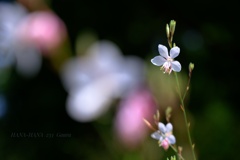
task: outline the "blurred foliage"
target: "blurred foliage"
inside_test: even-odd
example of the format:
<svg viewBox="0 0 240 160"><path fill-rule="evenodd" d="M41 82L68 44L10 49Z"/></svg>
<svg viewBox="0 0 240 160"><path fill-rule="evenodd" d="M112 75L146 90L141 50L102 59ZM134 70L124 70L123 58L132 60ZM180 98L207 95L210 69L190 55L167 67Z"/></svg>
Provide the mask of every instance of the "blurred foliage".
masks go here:
<svg viewBox="0 0 240 160"><path fill-rule="evenodd" d="M156 45L160 43L166 45L167 41L165 34L165 24L171 19L175 19L177 23L174 40L181 49L181 53L178 59L182 64L183 72L187 72L189 62L193 62L195 66L192 76L189 95L187 97L187 103L188 113L191 120L191 129L199 160L218 159L218 160L237 159L239 141L237 137L240 133L239 120L239 91L238 65L237 55L238 53L239 25L236 21L238 3L232 0L227 2L205 1L198 2L186 1L125 1L111 1L107 0L97 1L79 1L51 0L48 6L65 22L69 34L71 51L75 51L75 46L79 34L85 31L93 31L99 39L107 39L116 43L126 55L136 55L142 58L148 63L150 59L158 53ZM113 121L116 110L114 107L98 120L93 122L85 123L74 122L67 114L65 108L67 94L62 85L58 75L51 67L49 59L43 59L43 66L37 76L29 79L22 77L13 70L0 70L0 92L5 96L7 103L6 115L0 119L0 160L9 160L67 159L80 160L104 160L108 159L117 160L151 160L166 159L174 154L171 150L166 152L150 137L144 140L139 148L131 149L121 146L113 133ZM12 132L40 132L45 134L70 133L71 138L11 138ZM188 151L180 138L183 133L176 134L178 145L183 145L183 153ZM178 117L179 111L174 111L172 117ZM176 126L176 132L181 130L182 126ZM156 76L158 68L152 71ZM89 41L95 40L94 36ZM172 121L179 125L176 120Z"/></svg>

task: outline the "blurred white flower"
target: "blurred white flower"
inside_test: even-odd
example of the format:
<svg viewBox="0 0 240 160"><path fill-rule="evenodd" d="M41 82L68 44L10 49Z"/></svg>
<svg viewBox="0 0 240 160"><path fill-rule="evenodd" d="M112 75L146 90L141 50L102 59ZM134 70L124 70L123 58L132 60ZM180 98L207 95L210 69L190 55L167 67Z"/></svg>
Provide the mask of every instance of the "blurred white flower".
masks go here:
<svg viewBox="0 0 240 160"><path fill-rule="evenodd" d="M41 66L41 56L39 55L39 51L36 47L31 44L28 44L23 41L23 37L27 35L20 36L19 33L19 27L24 20L27 15L27 12L24 7L17 3L0 3L0 69L3 68L10 67L16 64L16 68L19 73L25 76L32 76L36 74L40 70Z"/></svg>
<svg viewBox="0 0 240 160"><path fill-rule="evenodd" d="M84 57L80 57L73 59L69 60L64 66L62 70L62 81L65 88L69 93L69 97L67 101L67 110L70 116L74 119L81 122L86 121L91 121L97 118L107 111L110 105L115 98L119 98L143 82L144 64L142 60L136 57L123 57L121 52L117 46L113 43L109 41L99 41L94 44L89 48Z"/></svg>
<svg viewBox="0 0 240 160"><path fill-rule="evenodd" d="M18 27L20 23L27 14L26 10L20 4L16 3L6 3L0 2L0 68L8 67L12 65L14 63L15 59L14 55L16 51L17 37L16 38L17 27Z"/></svg>
<svg viewBox="0 0 240 160"><path fill-rule="evenodd" d="M16 65L16 70L21 74L25 76L32 76L38 73L41 67L42 61L41 53L48 55L52 53L57 53L53 51L61 45L66 35L66 31L64 23L53 12L47 11L41 11L29 13L26 10L23 6L17 3L0 3L0 69Z"/></svg>
<svg viewBox="0 0 240 160"><path fill-rule="evenodd" d="M164 73L169 73L169 75L172 71L172 70L176 72L180 72L181 68L181 64L177 61L172 60L178 56L180 52L180 48L179 47L175 47L171 48L170 53L170 57L168 54L168 50L166 46L159 44L158 47L159 52L160 56L157 56L152 59L151 60L152 63L157 66L162 66Z"/></svg>
<svg viewBox="0 0 240 160"><path fill-rule="evenodd" d="M42 59L41 54L40 54L38 49L32 46L25 46L23 45L18 47L18 51L15 53L16 63L15 61L16 70L21 74L25 76L30 77L36 75L39 71L41 67L42 63Z"/></svg>

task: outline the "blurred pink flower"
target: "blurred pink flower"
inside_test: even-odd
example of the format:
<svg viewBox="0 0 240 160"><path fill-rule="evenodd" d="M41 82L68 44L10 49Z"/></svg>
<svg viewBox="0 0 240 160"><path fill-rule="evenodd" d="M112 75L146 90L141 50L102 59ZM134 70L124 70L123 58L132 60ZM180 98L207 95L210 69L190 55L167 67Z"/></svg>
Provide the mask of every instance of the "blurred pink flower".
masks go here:
<svg viewBox="0 0 240 160"><path fill-rule="evenodd" d="M58 16L53 13L49 11L37 11L39 12L34 12L28 15L25 19L20 26L19 34L21 38L27 42L28 43L32 43L39 47L48 53L55 49L57 47L58 47L65 37L66 35L66 29L64 24Z"/></svg>
<svg viewBox="0 0 240 160"><path fill-rule="evenodd" d="M150 120L151 120L153 116L156 109L156 105L152 95L148 89L144 88L136 91L128 96L121 102L120 107L117 114L115 122L115 130L118 137L121 142L126 146L132 148L138 146L147 134L148 130L148 128L143 121L143 118Z"/></svg>

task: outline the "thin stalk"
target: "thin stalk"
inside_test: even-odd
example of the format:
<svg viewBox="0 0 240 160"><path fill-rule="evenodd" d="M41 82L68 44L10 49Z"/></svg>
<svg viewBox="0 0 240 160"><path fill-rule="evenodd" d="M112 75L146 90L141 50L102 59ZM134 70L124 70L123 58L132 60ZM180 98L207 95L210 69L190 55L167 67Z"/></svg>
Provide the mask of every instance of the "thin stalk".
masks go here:
<svg viewBox="0 0 240 160"><path fill-rule="evenodd" d="M178 92L181 104L182 112L183 110L184 119L187 131L188 138L192 153L193 159L196 160L195 152L194 151L193 144L191 138L191 136L189 128L189 124L186 113L184 103L183 98L181 94L179 82L178 77L176 72L174 72L175 74L177 85Z"/></svg>
<svg viewBox="0 0 240 160"><path fill-rule="evenodd" d="M172 48L172 43L170 39L168 39L168 43L170 48Z"/></svg>
<svg viewBox="0 0 240 160"><path fill-rule="evenodd" d="M176 152L177 156L178 154L179 159L184 160L186 160L181 156L183 155L179 154L177 150L174 146L170 145L170 147L174 150L172 151Z"/></svg>
<svg viewBox="0 0 240 160"><path fill-rule="evenodd" d="M188 81L186 89L182 99L183 99L183 102L189 89L191 79L192 71L189 71Z"/></svg>

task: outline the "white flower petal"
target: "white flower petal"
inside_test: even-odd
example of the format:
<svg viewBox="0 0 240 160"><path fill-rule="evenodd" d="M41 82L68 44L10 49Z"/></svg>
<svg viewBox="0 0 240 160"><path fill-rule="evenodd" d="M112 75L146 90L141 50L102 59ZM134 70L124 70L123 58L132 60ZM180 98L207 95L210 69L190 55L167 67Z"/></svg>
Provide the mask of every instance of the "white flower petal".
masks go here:
<svg viewBox="0 0 240 160"><path fill-rule="evenodd" d="M175 144L176 142L175 136L173 135L169 135L171 136L167 137L167 141L168 140L170 144Z"/></svg>
<svg viewBox="0 0 240 160"><path fill-rule="evenodd" d="M158 126L159 130L163 133L165 134L166 132L166 128L164 124L160 122L159 121Z"/></svg>
<svg viewBox="0 0 240 160"><path fill-rule="evenodd" d="M172 124L170 123L169 122L166 126L166 132L171 132L173 128Z"/></svg>
<svg viewBox="0 0 240 160"><path fill-rule="evenodd" d="M165 138L162 136L160 136L159 141L162 142Z"/></svg>
<svg viewBox="0 0 240 160"><path fill-rule="evenodd" d="M173 47L170 51L170 57L173 59L178 56L180 52L180 48L176 46L177 47Z"/></svg>
<svg viewBox="0 0 240 160"><path fill-rule="evenodd" d="M160 55L167 59L168 57L168 50L166 46L159 44L158 46L158 50Z"/></svg>
<svg viewBox="0 0 240 160"><path fill-rule="evenodd" d="M181 70L181 64L177 61L173 61L172 63L171 61L172 69L172 70L176 72L180 72Z"/></svg>
<svg viewBox="0 0 240 160"><path fill-rule="evenodd" d="M159 66L163 65L164 62L165 64L166 60L165 58L164 60L164 58L160 56L157 56L152 59L151 60L151 61L154 65Z"/></svg>
<svg viewBox="0 0 240 160"><path fill-rule="evenodd" d="M158 140L162 137L158 131L157 131L151 134L152 139L153 138Z"/></svg>

